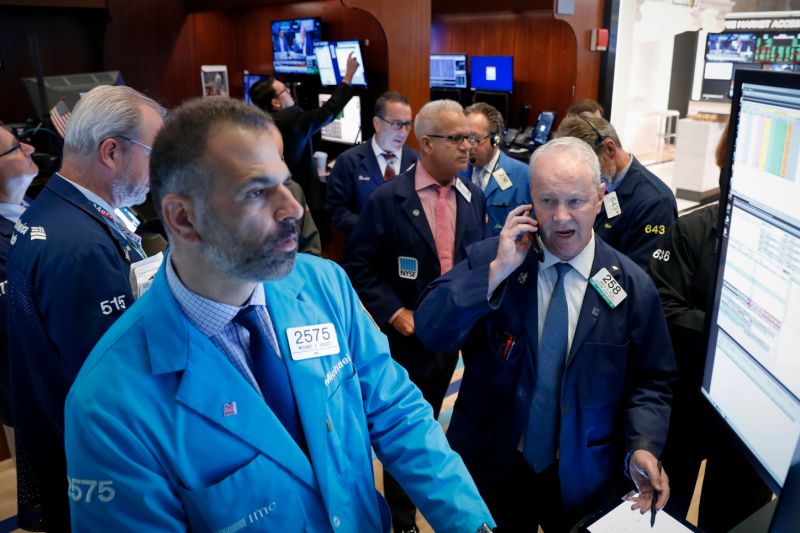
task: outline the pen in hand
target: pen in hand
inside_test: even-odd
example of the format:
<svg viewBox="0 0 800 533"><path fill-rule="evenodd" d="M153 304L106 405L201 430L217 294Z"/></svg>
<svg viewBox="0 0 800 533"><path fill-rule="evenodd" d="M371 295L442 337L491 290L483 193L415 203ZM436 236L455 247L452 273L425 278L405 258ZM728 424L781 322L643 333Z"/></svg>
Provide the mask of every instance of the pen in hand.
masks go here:
<svg viewBox="0 0 800 533"><path fill-rule="evenodd" d="M651 508L650 510L651 514L650 521L651 528L654 527L657 509L656 506L659 495L659 493L653 485L653 490ZM662 471L662 462L659 460L657 464L658 468L659 478ZM651 484L652 486L652 479Z"/></svg>

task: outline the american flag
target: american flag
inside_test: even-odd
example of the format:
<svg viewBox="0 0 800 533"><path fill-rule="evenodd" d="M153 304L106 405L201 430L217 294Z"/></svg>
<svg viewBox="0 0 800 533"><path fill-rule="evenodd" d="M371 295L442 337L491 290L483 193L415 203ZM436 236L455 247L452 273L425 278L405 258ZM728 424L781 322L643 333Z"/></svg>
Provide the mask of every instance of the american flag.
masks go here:
<svg viewBox="0 0 800 533"><path fill-rule="evenodd" d="M67 124L71 116L71 111L63 99L61 99L49 112L52 123L56 130L62 138L64 138Z"/></svg>

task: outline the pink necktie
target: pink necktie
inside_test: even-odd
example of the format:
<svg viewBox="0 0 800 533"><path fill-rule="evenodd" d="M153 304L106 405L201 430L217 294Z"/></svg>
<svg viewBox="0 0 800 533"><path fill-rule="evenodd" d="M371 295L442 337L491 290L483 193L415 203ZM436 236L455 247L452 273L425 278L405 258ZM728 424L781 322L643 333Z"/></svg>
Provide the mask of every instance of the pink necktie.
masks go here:
<svg viewBox="0 0 800 533"><path fill-rule="evenodd" d="M451 230L451 213L447 203L447 194L450 188L449 186L444 186L436 185L438 193L438 197L435 208L435 226L434 239L440 263L441 271L442 275L452 269L453 263L453 250L454 246L453 237Z"/></svg>

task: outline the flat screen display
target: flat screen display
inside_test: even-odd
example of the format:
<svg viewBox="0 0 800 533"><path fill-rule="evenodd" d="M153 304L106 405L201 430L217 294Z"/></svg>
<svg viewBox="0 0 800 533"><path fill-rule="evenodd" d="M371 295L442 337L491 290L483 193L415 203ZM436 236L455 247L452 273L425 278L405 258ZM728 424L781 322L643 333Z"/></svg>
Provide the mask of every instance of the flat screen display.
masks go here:
<svg viewBox="0 0 800 533"><path fill-rule="evenodd" d="M339 115L329 124L324 127L321 131L321 138L326 141L344 144L359 144L362 138L361 125L361 106L360 97L356 95L352 97ZM331 94L319 94L319 102L320 106L330 98Z"/></svg>
<svg viewBox="0 0 800 533"><path fill-rule="evenodd" d="M252 100L250 97L250 89L259 81L265 79L268 75L260 74L245 73L243 76L243 98L245 103L252 104Z"/></svg>
<svg viewBox="0 0 800 533"><path fill-rule="evenodd" d="M320 81L323 86L334 86L340 84L346 71L347 61L351 52L360 65L352 80L351 85L356 86L366 86L365 68L358 40L348 40L346 41L320 41L315 46L314 51L319 69Z"/></svg>
<svg viewBox="0 0 800 533"><path fill-rule="evenodd" d="M465 54L432 54L430 57L430 88L467 88L467 58Z"/></svg>
<svg viewBox="0 0 800 533"><path fill-rule="evenodd" d="M749 70L739 70L735 72L731 120L729 193L720 209L724 210L721 228L720 254L714 305L710 320L709 340L702 391L747 448L756 468L772 490L779 491L785 481L800 434L800 269L800 91L800 74Z"/></svg>
<svg viewBox="0 0 800 533"><path fill-rule="evenodd" d="M513 56L471 56L470 60L471 88L478 90L512 92L513 86Z"/></svg>
<svg viewBox="0 0 800 533"><path fill-rule="evenodd" d="M276 73L316 74L318 69L314 52L314 44L320 40L320 20L315 18L272 21L273 66Z"/></svg>
<svg viewBox="0 0 800 533"><path fill-rule="evenodd" d="M756 46L755 35L743 33L713 33L708 35L706 46L706 61L731 62L749 63L753 62Z"/></svg>

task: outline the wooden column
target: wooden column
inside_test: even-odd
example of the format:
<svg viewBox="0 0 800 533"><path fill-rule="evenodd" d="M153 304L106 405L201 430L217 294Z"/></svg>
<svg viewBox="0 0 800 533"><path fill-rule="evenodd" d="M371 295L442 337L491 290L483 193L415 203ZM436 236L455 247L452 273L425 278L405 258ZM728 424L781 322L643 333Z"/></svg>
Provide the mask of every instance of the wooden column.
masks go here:
<svg viewBox="0 0 800 533"><path fill-rule="evenodd" d="M576 84L574 92L574 99L588 98L597 99L598 95L601 58L602 52L592 52L589 48L592 28L601 28L603 19L604 0L574 0L574 15L561 15L557 13L557 6L558 0L553 0L553 12L556 19L565 21L569 24L575 35L577 43L576 66Z"/></svg>
<svg viewBox="0 0 800 533"><path fill-rule="evenodd" d="M342 4L348 7L364 10L374 16L383 28L386 38L388 53L388 88L403 93L410 101L415 114L429 99L429 78L431 15L431 0L404 0L400 3L396 0L341 0ZM410 144L417 144L410 138Z"/></svg>

